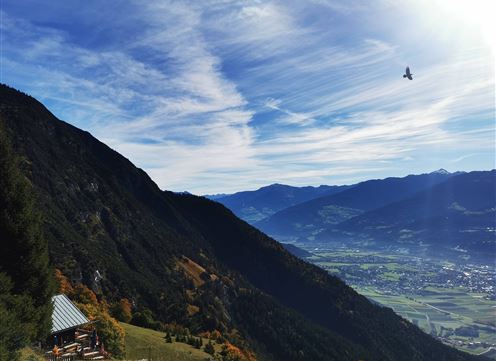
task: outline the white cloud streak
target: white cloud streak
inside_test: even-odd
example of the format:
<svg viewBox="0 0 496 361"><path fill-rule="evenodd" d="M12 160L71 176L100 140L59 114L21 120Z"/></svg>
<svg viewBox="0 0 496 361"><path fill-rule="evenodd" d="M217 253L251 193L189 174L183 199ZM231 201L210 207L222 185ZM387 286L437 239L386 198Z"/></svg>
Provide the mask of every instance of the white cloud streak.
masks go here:
<svg viewBox="0 0 496 361"><path fill-rule="evenodd" d="M99 13L91 7L83 16L93 30L91 19L107 19L108 23L97 23L101 33L108 32L110 40L103 40L96 46L88 46L77 38L78 34L54 26L37 24L19 14L4 13L3 29L6 37L4 64L9 73L7 80L47 102L58 116L86 129L145 169L162 188L206 193L225 192L248 189L274 182L284 182L300 185L356 181L378 175L397 174L411 169L413 163L422 171L420 160L428 151L446 154L445 161L462 165L494 146L494 69L485 49L465 46L450 56L450 60L413 67L414 82L401 79L405 55L393 41L369 36L356 39L341 39L318 21L309 21L324 11L348 19L371 10L365 1L350 6L340 1L315 0L312 6L303 7L296 3L271 1L152 2L130 1L112 17L109 8ZM337 34L342 34L345 23L333 23Z"/></svg>

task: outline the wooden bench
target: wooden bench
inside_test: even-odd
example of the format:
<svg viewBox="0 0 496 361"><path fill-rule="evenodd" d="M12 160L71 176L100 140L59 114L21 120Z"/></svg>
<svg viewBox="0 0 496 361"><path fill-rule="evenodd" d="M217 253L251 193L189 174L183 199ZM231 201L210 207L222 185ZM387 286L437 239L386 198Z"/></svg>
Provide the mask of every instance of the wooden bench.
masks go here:
<svg viewBox="0 0 496 361"><path fill-rule="evenodd" d="M84 356L83 354L84 359L93 359L93 357L95 357L100 356L100 352L98 351L94 351L92 352L84 353Z"/></svg>
<svg viewBox="0 0 496 361"><path fill-rule="evenodd" d="M80 334L76 336L75 339L78 340L84 340L89 338L89 334Z"/></svg>
<svg viewBox="0 0 496 361"><path fill-rule="evenodd" d="M65 353L60 356L64 357L73 357L77 356L77 353L75 352L68 352L70 353Z"/></svg>
<svg viewBox="0 0 496 361"><path fill-rule="evenodd" d="M68 344L61 348L63 351L67 351L76 350L79 345L80 347L80 344L76 342L70 344Z"/></svg>

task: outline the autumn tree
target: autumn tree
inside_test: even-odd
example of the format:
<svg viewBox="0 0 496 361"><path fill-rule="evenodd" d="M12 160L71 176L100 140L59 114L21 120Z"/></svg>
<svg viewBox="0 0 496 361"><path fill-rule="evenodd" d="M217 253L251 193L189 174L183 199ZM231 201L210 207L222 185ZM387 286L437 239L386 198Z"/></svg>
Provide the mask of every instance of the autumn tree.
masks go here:
<svg viewBox="0 0 496 361"><path fill-rule="evenodd" d="M69 294L69 297L73 300L79 303L84 304L89 304L97 306L99 303L96 294L89 288L85 285L81 283L77 283L73 288L73 292Z"/></svg>
<svg viewBox="0 0 496 361"><path fill-rule="evenodd" d="M69 296L73 294L74 290L69 280L59 269L55 269L55 278L57 282L58 290L59 293L62 293Z"/></svg>
<svg viewBox="0 0 496 361"><path fill-rule="evenodd" d="M78 303L77 305L90 320L97 320L96 326L99 337L104 342L105 348L113 357L119 358L124 356L125 352L125 346L124 342L125 332L119 322L109 315L108 310L105 304L97 304L95 305L90 303L84 304Z"/></svg>
<svg viewBox="0 0 496 361"><path fill-rule="evenodd" d="M222 345L222 349L220 353L219 353L222 358L222 361L256 361L255 356L250 351L242 350L229 342L227 342Z"/></svg>
<svg viewBox="0 0 496 361"><path fill-rule="evenodd" d="M111 309L113 317L122 322L128 323L131 321L132 317L132 306L130 302L127 298L123 298L118 302L113 305Z"/></svg>

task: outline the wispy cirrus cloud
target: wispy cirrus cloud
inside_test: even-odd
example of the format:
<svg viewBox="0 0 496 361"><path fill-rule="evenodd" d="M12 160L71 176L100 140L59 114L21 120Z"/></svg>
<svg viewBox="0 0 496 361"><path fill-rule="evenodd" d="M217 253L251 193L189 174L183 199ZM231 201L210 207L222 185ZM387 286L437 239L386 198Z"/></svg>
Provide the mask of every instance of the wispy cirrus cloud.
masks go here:
<svg viewBox="0 0 496 361"><path fill-rule="evenodd" d="M275 110L286 115L278 120L284 123L292 124L307 125L313 123L314 121L309 114L301 113L296 113L281 107L281 102L282 101L270 98L265 101L265 106L270 109Z"/></svg>
<svg viewBox="0 0 496 361"><path fill-rule="evenodd" d="M489 167L494 163L494 60L482 43L464 43L440 53L445 44L425 33L427 41L420 48L411 42L398 22L398 34L391 35L383 23L401 21L388 16L392 10L401 11L384 0L373 7L367 2L349 3L336 0L318 0L307 3L271 1L152 2L137 0L122 1L118 7L90 0L81 12L75 4L54 2L44 7L34 1L26 0L25 4L4 7L2 30L4 34L3 64L5 81L40 98L60 117L89 131L145 169L162 188L206 193L223 192L252 188L274 182L285 182L293 184L348 183L367 178L421 172L455 163L461 169ZM413 67L414 81L406 81L401 76L407 62Z"/></svg>

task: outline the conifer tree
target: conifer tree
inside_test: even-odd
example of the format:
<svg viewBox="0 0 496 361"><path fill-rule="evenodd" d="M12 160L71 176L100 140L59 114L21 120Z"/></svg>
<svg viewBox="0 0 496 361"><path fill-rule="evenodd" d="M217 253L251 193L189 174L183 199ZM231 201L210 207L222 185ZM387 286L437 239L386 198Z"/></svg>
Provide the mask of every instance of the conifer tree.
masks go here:
<svg viewBox="0 0 496 361"><path fill-rule="evenodd" d="M42 234L42 223L40 214L36 209L32 187L20 169L20 162L10 143L2 120L0 118L0 327L9 327L11 331L4 337L0 337L2 343L8 344L8 351L12 351L36 340L44 340L50 331L52 306L51 299L55 289L53 269L49 266L48 245ZM15 329L16 325L23 331L19 334L14 334L11 327ZM16 338L11 344L5 337ZM15 325L7 324L10 319L14 320ZM8 310L8 315L3 312L2 308ZM0 329L0 335L4 336L1 332L6 330ZM9 359L16 358L11 355Z"/></svg>
<svg viewBox="0 0 496 361"><path fill-rule="evenodd" d="M209 341L204 347L204 351L209 354L214 356L215 350L210 340Z"/></svg>

